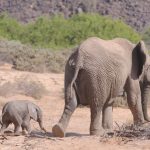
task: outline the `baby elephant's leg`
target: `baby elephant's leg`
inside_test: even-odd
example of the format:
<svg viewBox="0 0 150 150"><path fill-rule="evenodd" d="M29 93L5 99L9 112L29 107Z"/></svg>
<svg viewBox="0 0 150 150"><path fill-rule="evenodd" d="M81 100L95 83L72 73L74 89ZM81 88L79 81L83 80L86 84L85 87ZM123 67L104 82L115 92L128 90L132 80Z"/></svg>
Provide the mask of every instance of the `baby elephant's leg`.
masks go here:
<svg viewBox="0 0 150 150"><path fill-rule="evenodd" d="M13 122L15 127L14 131L14 135L20 135L19 130L22 124L22 118L18 115L20 114L15 114Z"/></svg>
<svg viewBox="0 0 150 150"><path fill-rule="evenodd" d="M9 124L9 122L4 122L2 125L1 129L0 130L0 134L2 134L3 136L4 132L8 126Z"/></svg>
<svg viewBox="0 0 150 150"><path fill-rule="evenodd" d="M31 128L30 121L30 116L28 114L24 119L22 125L27 131L30 135L31 132Z"/></svg>
<svg viewBox="0 0 150 150"><path fill-rule="evenodd" d="M26 135L26 133L24 124L23 122L21 126L22 130L22 134L25 135Z"/></svg>

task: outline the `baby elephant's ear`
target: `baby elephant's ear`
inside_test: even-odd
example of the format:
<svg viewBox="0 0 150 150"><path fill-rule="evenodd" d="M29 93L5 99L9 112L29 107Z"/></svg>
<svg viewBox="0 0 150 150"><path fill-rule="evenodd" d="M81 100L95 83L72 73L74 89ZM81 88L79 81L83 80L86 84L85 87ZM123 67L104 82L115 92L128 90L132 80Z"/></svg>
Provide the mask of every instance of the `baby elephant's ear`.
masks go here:
<svg viewBox="0 0 150 150"><path fill-rule="evenodd" d="M30 116L33 120L37 121L37 111L35 107L31 104L28 104L28 111Z"/></svg>

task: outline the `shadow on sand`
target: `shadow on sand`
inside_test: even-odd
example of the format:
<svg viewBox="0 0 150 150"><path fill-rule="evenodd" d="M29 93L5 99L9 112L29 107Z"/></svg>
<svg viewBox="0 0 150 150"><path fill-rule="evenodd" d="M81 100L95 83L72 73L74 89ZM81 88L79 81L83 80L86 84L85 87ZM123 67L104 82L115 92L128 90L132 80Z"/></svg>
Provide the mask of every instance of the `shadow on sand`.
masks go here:
<svg viewBox="0 0 150 150"><path fill-rule="evenodd" d="M27 137L33 138L31 137L38 138L48 138L46 139L57 138L53 136L52 132L50 132L44 133L40 131L32 131L30 135ZM89 136L89 134L82 134L71 132L67 133L66 132L66 137L76 137Z"/></svg>

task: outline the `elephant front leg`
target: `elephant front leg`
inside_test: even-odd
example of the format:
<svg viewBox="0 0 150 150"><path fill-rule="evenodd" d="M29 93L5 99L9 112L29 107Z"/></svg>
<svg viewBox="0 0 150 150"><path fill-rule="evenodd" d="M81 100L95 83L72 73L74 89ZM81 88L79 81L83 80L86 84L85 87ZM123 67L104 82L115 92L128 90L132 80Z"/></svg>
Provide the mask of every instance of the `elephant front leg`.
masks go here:
<svg viewBox="0 0 150 150"><path fill-rule="evenodd" d="M135 124L140 124L144 122L144 118L143 113L141 101L141 94L139 82L138 80L134 80L130 78L128 78L125 89L126 89L127 95L127 101L130 109L133 115L134 123Z"/></svg>
<svg viewBox="0 0 150 150"><path fill-rule="evenodd" d="M146 84L143 84L143 86L141 88L142 102L142 106L143 110L144 118L146 121L150 121L150 118L148 114L148 110L147 106L148 108L148 103L150 96L150 85Z"/></svg>
<svg viewBox="0 0 150 150"><path fill-rule="evenodd" d="M67 91L66 98L64 111L63 113L60 120L59 120L58 124L57 124L53 126L52 131L53 135L57 137L64 137L65 135L65 131L68 125L70 119L73 113L77 106L77 101L75 92L73 88L72 89L72 95L71 99L68 95L67 97L68 92Z"/></svg>

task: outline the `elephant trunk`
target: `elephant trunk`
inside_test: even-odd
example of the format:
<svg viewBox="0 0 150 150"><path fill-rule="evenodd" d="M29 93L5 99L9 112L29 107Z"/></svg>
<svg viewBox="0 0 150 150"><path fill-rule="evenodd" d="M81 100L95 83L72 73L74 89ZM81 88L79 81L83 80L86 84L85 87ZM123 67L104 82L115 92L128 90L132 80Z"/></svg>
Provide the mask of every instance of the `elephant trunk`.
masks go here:
<svg viewBox="0 0 150 150"><path fill-rule="evenodd" d="M42 131L43 130L45 132L47 132L45 128L43 126L43 119L42 110L41 112L40 107L37 112L37 116L38 116L37 120Z"/></svg>
<svg viewBox="0 0 150 150"><path fill-rule="evenodd" d="M43 130L45 132L47 132L45 128L43 126L43 121L39 120L41 121L37 121L39 122L39 125L42 131Z"/></svg>
<svg viewBox="0 0 150 150"><path fill-rule="evenodd" d="M144 118L146 121L150 121L150 117L148 115L148 107L147 109L148 105L148 101L150 98L150 85L144 85L144 86L141 93L142 97L142 106L143 110Z"/></svg>

